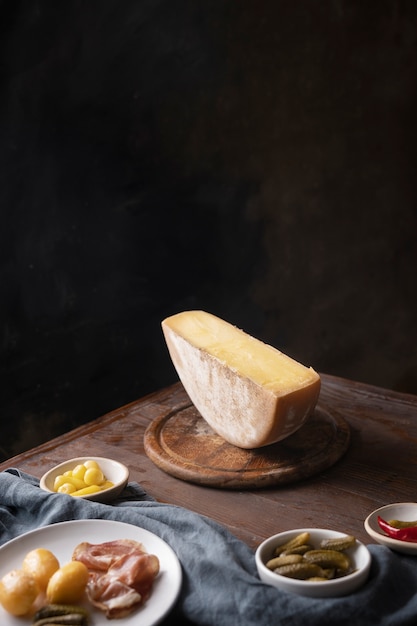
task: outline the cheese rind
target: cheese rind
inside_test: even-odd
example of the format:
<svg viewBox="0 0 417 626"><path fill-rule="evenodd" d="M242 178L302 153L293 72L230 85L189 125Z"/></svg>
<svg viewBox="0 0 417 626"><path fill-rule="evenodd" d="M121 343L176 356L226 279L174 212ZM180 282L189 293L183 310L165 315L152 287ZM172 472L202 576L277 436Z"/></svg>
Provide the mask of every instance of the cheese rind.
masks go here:
<svg viewBox="0 0 417 626"><path fill-rule="evenodd" d="M202 416L217 433L230 443L242 448L257 448L282 440L299 429L314 409L320 393L320 377L312 368L308 368L269 345L251 336L224 320L204 311L185 311L162 320L162 328L170 356L180 379L191 400Z"/></svg>

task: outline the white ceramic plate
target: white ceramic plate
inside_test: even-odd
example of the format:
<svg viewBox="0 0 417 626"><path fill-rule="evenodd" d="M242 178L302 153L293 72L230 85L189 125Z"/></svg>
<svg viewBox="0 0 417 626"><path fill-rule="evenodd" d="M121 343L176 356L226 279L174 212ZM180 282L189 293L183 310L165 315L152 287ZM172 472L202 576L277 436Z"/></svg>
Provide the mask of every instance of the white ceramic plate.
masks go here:
<svg viewBox="0 0 417 626"><path fill-rule="evenodd" d="M398 540L387 536L378 524L377 518L380 516L387 521L394 519L405 521L412 521L417 520L417 503L410 502L408 503L394 503L381 507L370 514L366 519L364 523L365 529L371 538L378 543L386 546L392 549L406 554L417 555L417 543Z"/></svg>
<svg viewBox="0 0 417 626"><path fill-rule="evenodd" d="M181 567L177 556L167 543L153 533L130 524L108 520L76 520L49 525L24 534L8 542L0 548L0 578L13 568L20 568L24 557L30 550L41 547L51 550L62 565L71 560L73 549L82 541L98 543L120 539L131 539L142 543L147 552L155 554L160 559L160 571L155 581L151 596L144 605L127 617L115 620L118 626L153 626L159 623L172 607L180 591L182 579ZM30 626L30 619L12 617L0 605L0 626ZM92 626L108 626L109 622L103 613L86 604L91 614Z"/></svg>

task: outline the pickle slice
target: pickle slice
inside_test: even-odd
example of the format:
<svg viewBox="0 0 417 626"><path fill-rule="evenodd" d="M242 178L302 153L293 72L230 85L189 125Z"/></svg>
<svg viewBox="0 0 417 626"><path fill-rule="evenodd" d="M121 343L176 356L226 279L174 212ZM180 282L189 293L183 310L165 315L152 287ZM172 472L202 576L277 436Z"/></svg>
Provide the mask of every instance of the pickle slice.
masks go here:
<svg viewBox="0 0 417 626"><path fill-rule="evenodd" d="M32 626L49 626L54 625L63 626L67 625L76 626L88 626L89 622L89 612L83 607L79 606L56 604L50 604L42 607L36 612L33 618Z"/></svg>

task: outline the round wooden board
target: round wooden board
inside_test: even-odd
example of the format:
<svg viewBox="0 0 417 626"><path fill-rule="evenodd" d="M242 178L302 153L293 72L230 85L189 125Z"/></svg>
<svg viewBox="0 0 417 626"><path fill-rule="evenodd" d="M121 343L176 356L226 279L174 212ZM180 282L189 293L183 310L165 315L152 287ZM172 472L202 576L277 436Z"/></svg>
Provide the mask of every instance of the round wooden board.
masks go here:
<svg viewBox="0 0 417 626"><path fill-rule="evenodd" d="M277 443L265 447L248 450L239 448L230 444L214 432L193 405L156 418L147 428L144 437L144 445L147 456L161 469L174 477L190 482L211 487L235 489L250 489L281 485L305 479L333 465L347 450L350 439L350 429L346 421L339 416L331 415L325 410L317 406L313 414L296 433Z"/></svg>

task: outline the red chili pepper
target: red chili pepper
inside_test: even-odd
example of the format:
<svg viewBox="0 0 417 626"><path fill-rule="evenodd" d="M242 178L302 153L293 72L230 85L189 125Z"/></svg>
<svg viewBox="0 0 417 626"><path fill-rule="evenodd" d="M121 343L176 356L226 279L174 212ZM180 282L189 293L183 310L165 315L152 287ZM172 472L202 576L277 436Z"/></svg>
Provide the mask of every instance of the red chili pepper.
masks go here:
<svg viewBox="0 0 417 626"><path fill-rule="evenodd" d="M403 541L410 542L417 542L417 526L414 526L402 528L395 528L386 521L379 516L378 516L377 520L380 527L389 537Z"/></svg>

